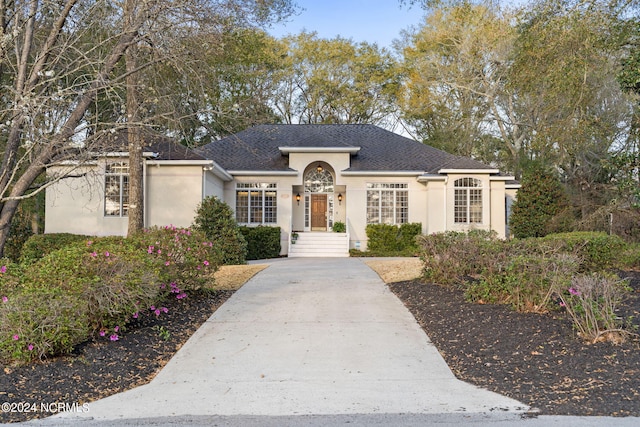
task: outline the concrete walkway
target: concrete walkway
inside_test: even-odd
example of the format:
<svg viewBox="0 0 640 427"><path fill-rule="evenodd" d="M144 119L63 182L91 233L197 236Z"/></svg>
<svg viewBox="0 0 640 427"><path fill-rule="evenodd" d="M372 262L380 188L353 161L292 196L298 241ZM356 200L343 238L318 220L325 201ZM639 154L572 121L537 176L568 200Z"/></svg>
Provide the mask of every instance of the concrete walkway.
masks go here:
<svg viewBox="0 0 640 427"><path fill-rule="evenodd" d="M59 414L56 419L132 420L146 418L185 416L285 416L315 414L380 414L509 413L513 416L530 409L519 402L457 380L440 355L408 311L373 271L357 258L299 258L266 261L271 265L249 281L212 315L210 319L195 333L151 383L89 404L88 412Z"/></svg>

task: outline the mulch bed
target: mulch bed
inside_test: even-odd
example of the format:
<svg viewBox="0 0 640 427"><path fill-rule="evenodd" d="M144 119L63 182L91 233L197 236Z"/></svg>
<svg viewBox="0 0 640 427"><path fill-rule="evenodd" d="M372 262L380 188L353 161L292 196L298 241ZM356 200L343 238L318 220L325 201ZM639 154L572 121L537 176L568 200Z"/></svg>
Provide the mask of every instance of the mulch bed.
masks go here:
<svg viewBox="0 0 640 427"><path fill-rule="evenodd" d="M640 416L640 341L636 337L620 345L603 342L585 345L577 336L566 313L545 314L517 313L504 306L466 303L461 292L439 286L410 281L391 284L390 288L406 305L443 356L455 375L462 380L515 399L539 410L539 414L549 415L604 416ZM633 292L618 314L625 319L632 315L634 325L640 325L640 272L628 272L621 275L630 278Z"/></svg>
<svg viewBox="0 0 640 427"><path fill-rule="evenodd" d="M472 304L465 302L461 292L415 281L390 284L391 290L404 302L437 347L458 378L523 402L539 410L540 414L563 415L640 416L640 341L635 339L621 345L607 343L583 344L576 335L568 319L561 313L546 315L515 313L505 306ZM100 338L81 347L74 354L20 367L3 367L5 373L0 375L0 402L37 404L61 402L78 405L147 383L194 332L233 292L221 291L211 294L194 294L185 299L167 305L170 313L142 318L115 342ZM625 273L632 278L633 295L625 303L620 316L633 316L635 325L640 324L640 273ZM0 422L16 422L52 415L44 412L0 412Z"/></svg>
<svg viewBox="0 0 640 427"><path fill-rule="evenodd" d="M2 367L5 373L0 373L0 402L13 404L12 412L0 411L0 423L15 422L50 416L51 412L46 412L50 407L57 408L56 403L80 406L85 403L148 383L186 341L211 315L216 309L232 295L234 291L191 293L186 299L167 301L168 313L162 313L157 317L151 313L147 316L141 317L123 333L118 341L110 341L109 336L98 338L79 347L72 355L54 358L30 365L17 367Z"/></svg>

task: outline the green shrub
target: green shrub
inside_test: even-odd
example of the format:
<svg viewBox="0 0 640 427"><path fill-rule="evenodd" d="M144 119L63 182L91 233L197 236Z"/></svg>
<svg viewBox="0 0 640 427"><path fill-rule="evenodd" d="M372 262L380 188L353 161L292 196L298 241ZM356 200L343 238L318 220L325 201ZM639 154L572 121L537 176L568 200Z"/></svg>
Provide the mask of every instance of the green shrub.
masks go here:
<svg viewBox="0 0 640 427"><path fill-rule="evenodd" d="M20 284L12 289L5 304L0 305L0 317L2 321L0 332L0 355L5 360L26 360L69 352L77 345L89 339L92 333L123 328L135 313L160 301L161 296L157 272L157 262L141 249L139 242L119 237L111 237L88 241L72 243L48 254L22 273Z"/></svg>
<svg viewBox="0 0 640 427"><path fill-rule="evenodd" d="M280 256L281 248L281 231L280 227L272 227L264 226L250 227L244 226L239 228L247 244L247 254L246 258L249 260L276 258Z"/></svg>
<svg viewBox="0 0 640 427"><path fill-rule="evenodd" d="M422 223L404 223L400 225L398 237L398 242L399 250L406 250L417 251L418 249L416 238L422 233Z"/></svg>
<svg viewBox="0 0 640 427"><path fill-rule="evenodd" d="M223 254L222 263L226 265L229 264L243 264L246 262L247 250L247 243L240 231L231 208L216 197L206 197L198 207L193 227L195 229L204 232L208 239L218 246Z"/></svg>
<svg viewBox="0 0 640 427"><path fill-rule="evenodd" d="M467 299L474 302L508 304L515 310L521 312L546 312L554 308L552 298L554 287L563 286L570 282L572 277L578 270L578 263L575 257L564 254L558 254L551 257L532 254L513 254L499 259L507 261L504 265L496 265L486 269L479 280L470 282L465 291L465 295ZM506 250L509 245L504 245Z"/></svg>
<svg viewBox="0 0 640 427"><path fill-rule="evenodd" d="M22 248L20 262L24 264L30 264L50 253L72 243L90 240L90 236L77 235L66 233L57 233L53 234L42 234L32 235L25 243Z"/></svg>
<svg viewBox="0 0 640 427"><path fill-rule="evenodd" d="M345 223L339 221L335 221L332 228L334 230L332 231L338 233L342 233L346 232L346 227Z"/></svg>
<svg viewBox="0 0 640 427"><path fill-rule="evenodd" d="M468 277L478 277L482 272L499 264L499 259L505 257L505 242L497 239L495 233L479 230L474 230L467 233L459 232L451 232L437 233L418 237L419 254L424 262L424 278L429 282L446 286L461 284Z"/></svg>
<svg viewBox="0 0 640 427"><path fill-rule="evenodd" d="M119 237L107 237L90 241L73 243L42 258L32 269L25 271L23 289L37 293L46 289L55 289L76 297L83 301L86 308L85 320L92 331L110 328L117 325L124 326L132 314L159 301L159 267L157 261L144 251L136 240Z"/></svg>
<svg viewBox="0 0 640 427"><path fill-rule="evenodd" d="M4 256L16 262L19 261L23 247L26 241L33 235L30 212L24 210L21 203L12 221L11 220L10 230L4 248Z"/></svg>
<svg viewBox="0 0 640 427"><path fill-rule="evenodd" d="M621 266L624 262L622 255L627 250L627 245L623 239L618 236L610 235L600 232L574 232L549 235L540 240L539 245L549 251L556 252L560 252L572 254L578 257L581 263L580 271L587 272L601 271Z"/></svg>
<svg viewBox="0 0 640 427"><path fill-rule="evenodd" d="M367 250L373 253L392 255L402 253L415 254L418 248L415 239L421 232L423 226L419 223L412 223L408 224L403 224L399 226L386 224L368 224L366 227L366 232L368 239Z"/></svg>
<svg viewBox="0 0 640 427"><path fill-rule="evenodd" d="M0 261L0 298L7 295L15 289L17 288L21 280L22 274L22 269L21 265L13 263L9 258L2 258Z"/></svg>
<svg viewBox="0 0 640 427"><path fill-rule="evenodd" d="M7 364L16 361L24 362L52 355L62 354L71 352L76 345L84 341L90 336L91 332L86 320L87 314L87 306L77 295L64 292L58 288L24 290L14 292L7 297L5 302L0 302L0 362Z"/></svg>
<svg viewBox="0 0 640 427"><path fill-rule="evenodd" d="M634 244L630 244L625 251L619 258L619 265L621 269L629 269L640 270L640 244L636 243Z"/></svg>
<svg viewBox="0 0 640 427"><path fill-rule="evenodd" d="M158 315L167 310L159 305L171 295L179 299L186 297L184 289L197 289L210 280L222 257L216 245L206 240L203 233L172 227L152 229L130 238L116 237L104 237L70 243L45 255L27 268L7 264L0 268L0 358L3 362L22 361L68 352L97 333L117 341L119 331L140 314L152 312Z"/></svg>

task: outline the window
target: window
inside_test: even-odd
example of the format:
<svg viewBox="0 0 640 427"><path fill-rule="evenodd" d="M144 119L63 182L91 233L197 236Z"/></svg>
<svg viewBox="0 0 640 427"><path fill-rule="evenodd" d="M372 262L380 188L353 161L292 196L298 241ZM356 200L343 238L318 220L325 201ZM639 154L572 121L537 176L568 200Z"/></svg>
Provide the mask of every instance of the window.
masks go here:
<svg viewBox="0 0 640 427"><path fill-rule="evenodd" d="M374 224L378 223L391 224L400 224L408 222L408 184L380 183L367 183L367 224Z"/></svg>
<svg viewBox="0 0 640 427"><path fill-rule="evenodd" d="M128 215L129 197L129 166L127 161L120 161L118 162L111 162L106 164L105 173L105 216L116 216L123 217Z"/></svg>
<svg viewBox="0 0 640 427"><path fill-rule="evenodd" d="M314 168L309 170L305 175L304 183L305 187L305 192L320 193L330 193L334 191L334 183L332 174L326 169L318 170Z"/></svg>
<svg viewBox="0 0 640 427"><path fill-rule="evenodd" d="M459 178L454 183L454 222L461 224L472 224L482 223L482 212L483 208L482 197L482 181L472 178Z"/></svg>
<svg viewBox="0 0 640 427"><path fill-rule="evenodd" d="M238 183L236 191L236 219L238 223L245 224L272 224L277 223L277 187L275 183Z"/></svg>

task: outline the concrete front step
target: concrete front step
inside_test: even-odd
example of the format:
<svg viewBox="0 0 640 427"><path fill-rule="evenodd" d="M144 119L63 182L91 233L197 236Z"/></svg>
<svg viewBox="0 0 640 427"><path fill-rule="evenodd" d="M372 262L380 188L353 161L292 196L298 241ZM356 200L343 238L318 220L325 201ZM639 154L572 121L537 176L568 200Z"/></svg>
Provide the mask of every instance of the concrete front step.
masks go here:
<svg viewBox="0 0 640 427"><path fill-rule="evenodd" d="M289 257L349 257L348 246L348 237L346 233L318 232L299 232L297 242L291 246Z"/></svg>

